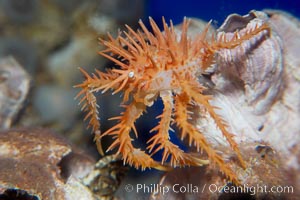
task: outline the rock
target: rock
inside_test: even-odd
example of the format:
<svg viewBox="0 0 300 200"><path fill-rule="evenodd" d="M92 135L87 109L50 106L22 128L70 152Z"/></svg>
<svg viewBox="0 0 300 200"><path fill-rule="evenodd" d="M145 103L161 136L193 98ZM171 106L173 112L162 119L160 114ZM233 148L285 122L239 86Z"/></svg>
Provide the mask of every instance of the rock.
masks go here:
<svg viewBox="0 0 300 200"><path fill-rule="evenodd" d="M82 153L76 152L66 140L50 131L46 129L38 128L33 129L13 129L0 132L0 197L12 198L17 194L25 199L40 199L47 200L58 199L65 200L80 199L85 200L94 199L90 190L82 184L79 177L83 175L77 175L82 171L82 167L86 167L88 171L93 168L94 160ZM74 153L76 156L76 162L67 162L66 157ZM61 176L66 173L71 168L72 173L67 176ZM83 176L87 174L85 171Z"/></svg>
<svg viewBox="0 0 300 200"><path fill-rule="evenodd" d="M26 71L11 57L7 57L0 60L0 129L8 129L12 124L14 120L17 116L20 110L23 106L23 104L26 98L30 88L30 78Z"/></svg>

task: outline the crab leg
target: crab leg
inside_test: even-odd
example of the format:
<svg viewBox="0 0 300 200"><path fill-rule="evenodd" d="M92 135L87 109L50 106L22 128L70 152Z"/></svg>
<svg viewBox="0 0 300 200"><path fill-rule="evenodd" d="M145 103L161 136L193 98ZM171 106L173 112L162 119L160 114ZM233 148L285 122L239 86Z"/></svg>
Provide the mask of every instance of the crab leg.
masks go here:
<svg viewBox="0 0 300 200"><path fill-rule="evenodd" d="M142 114L146 107L143 103L138 102L134 101L130 104L125 107L125 111L120 116L116 117L110 119L115 120L119 120L119 123L111 128L101 135L101 137L108 135L113 135L114 141L108 149L107 152L113 149L118 148L117 154L121 154L125 163L132 165L136 168L142 168L142 170L148 167L153 167L162 170L167 170L167 168L161 165L157 162L153 160L150 156L143 151L134 147L131 143L132 139L129 132L133 129L137 137L137 134L134 123Z"/></svg>
<svg viewBox="0 0 300 200"><path fill-rule="evenodd" d="M86 79L83 83L74 86L75 88L79 88L82 90L76 95L75 99L81 98L79 104L82 104L81 110L87 113L84 119L85 120L89 119L88 128L91 127L94 134L95 132L95 138L99 138L100 132L100 122L98 114L98 106L96 97L94 93L100 90L106 90L108 84L110 85L119 75L119 74L111 70L106 73L101 72L97 70L95 75L91 76L83 69L79 68L81 72L82 72ZM104 155L100 139L97 139L96 142L98 151L102 155ZM115 93L119 91L121 86L123 88L124 83L115 83L113 89L115 89Z"/></svg>
<svg viewBox="0 0 300 200"><path fill-rule="evenodd" d="M202 133L198 130L188 121L189 117L187 108L188 104L188 98L186 94L182 94L177 96L176 95L175 112L177 126L181 129L181 137L182 141L186 136L189 136L189 144L191 145L193 142L196 147L198 151L202 147L208 155L209 158L220 167L225 174L225 175L229 177L229 179L235 183L239 182L236 177L233 171L228 167L227 166L221 156L216 153L210 146L207 142L205 138Z"/></svg>
<svg viewBox="0 0 300 200"><path fill-rule="evenodd" d="M196 100L195 98L195 100L206 108L208 112L214 120L217 126L221 131L223 135L226 139L230 145L231 147L235 152L241 165L245 170L246 166L246 165L243 159L237 144L233 139L234 135L228 132L227 129L227 125L224 121L219 115L214 112L214 107L210 105L208 101L209 101L210 98L207 96L201 95L200 94Z"/></svg>
<svg viewBox="0 0 300 200"><path fill-rule="evenodd" d="M181 82L182 86L187 93L187 95L193 99L198 105L203 106L214 120L217 126L221 131L223 135L226 139L230 145L231 147L236 153L241 165L245 170L246 166L246 165L242 157L237 144L234 140L233 137L234 135L228 132L227 129L227 125L224 121L214 110L214 109L218 109L217 108L210 105L209 101L211 97L207 95L203 95L203 87L197 83L195 83Z"/></svg>
<svg viewBox="0 0 300 200"><path fill-rule="evenodd" d="M159 116L160 120L159 124L150 131L158 131L147 143L151 143L147 148L150 152L156 147L155 151L151 154L155 154L158 150L164 149L163 155L161 163L163 165L171 154L171 158L170 162L172 166L196 165L200 166L204 164L208 164L208 160L203 160L193 157L189 154L185 153L176 145L171 142L169 136L170 124L172 120L173 102L171 91L165 91L160 93L164 106L163 113Z"/></svg>

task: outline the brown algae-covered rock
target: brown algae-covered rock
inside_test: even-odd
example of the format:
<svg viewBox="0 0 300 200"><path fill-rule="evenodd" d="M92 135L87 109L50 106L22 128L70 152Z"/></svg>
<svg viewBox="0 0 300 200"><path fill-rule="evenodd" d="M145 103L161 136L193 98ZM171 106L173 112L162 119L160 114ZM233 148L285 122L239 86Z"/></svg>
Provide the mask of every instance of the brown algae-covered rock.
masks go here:
<svg viewBox="0 0 300 200"><path fill-rule="evenodd" d="M95 161L83 155L77 154L77 162L82 164L75 164L70 161L68 166L65 161L63 161L66 156L70 156L72 153L71 145L67 143L64 139L56 135L47 129L37 128L35 129L14 129L0 132L0 196L8 198L12 198L16 193L23 194L24 199L63 199L67 200L76 199L94 199L89 189L82 184L79 180L80 172L86 175L86 171L81 169L83 167L91 169ZM73 167L78 167L78 169L69 169ZM72 176L72 170L75 171Z"/></svg>

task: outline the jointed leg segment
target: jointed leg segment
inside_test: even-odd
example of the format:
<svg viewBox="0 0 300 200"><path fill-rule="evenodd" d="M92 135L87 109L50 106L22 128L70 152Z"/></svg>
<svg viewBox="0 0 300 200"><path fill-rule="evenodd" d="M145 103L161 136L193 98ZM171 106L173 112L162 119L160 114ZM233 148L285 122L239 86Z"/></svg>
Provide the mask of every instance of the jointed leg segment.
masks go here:
<svg viewBox="0 0 300 200"><path fill-rule="evenodd" d="M150 152L156 147L155 151L151 154L153 154L162 149L164 149L163 154L162 160L162 164L167 161L168 157L171 156L170 163L173 166L195 165L200 166L204 164L208 164L208 160L204 160L194 157L180 149L179 147L171 142L169 136L170 125L172 120L173 106L173 98L171 92L165 92L160 94L164 105L163 113L159 116L160 120L159 124L150 131L158 131L147 143L151 143L148 147Z"/></svg>

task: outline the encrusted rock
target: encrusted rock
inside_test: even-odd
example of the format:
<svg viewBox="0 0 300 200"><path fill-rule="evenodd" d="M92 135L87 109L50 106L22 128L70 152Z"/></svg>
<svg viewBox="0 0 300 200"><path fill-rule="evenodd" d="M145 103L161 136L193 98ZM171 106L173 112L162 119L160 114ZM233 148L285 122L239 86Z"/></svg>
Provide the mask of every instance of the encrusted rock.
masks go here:
<svg viewBox="0 0 300 200"><path fill-rule="evenodd" d="M0 132L0 197L11 198L17 193L26 199L37 199L50 200L55 199L68 200L77 199L92 200L93 196L89 189L80 182L79 177L87 175L86 169L89 171L93 168L94 160L82 154L75 153L77 157L76 162L67 162L63 160L74 153L70 144L61 137L46 129L37 128L35 129L14 129ZM84 166L86 170L82 170Z"/></svg>

